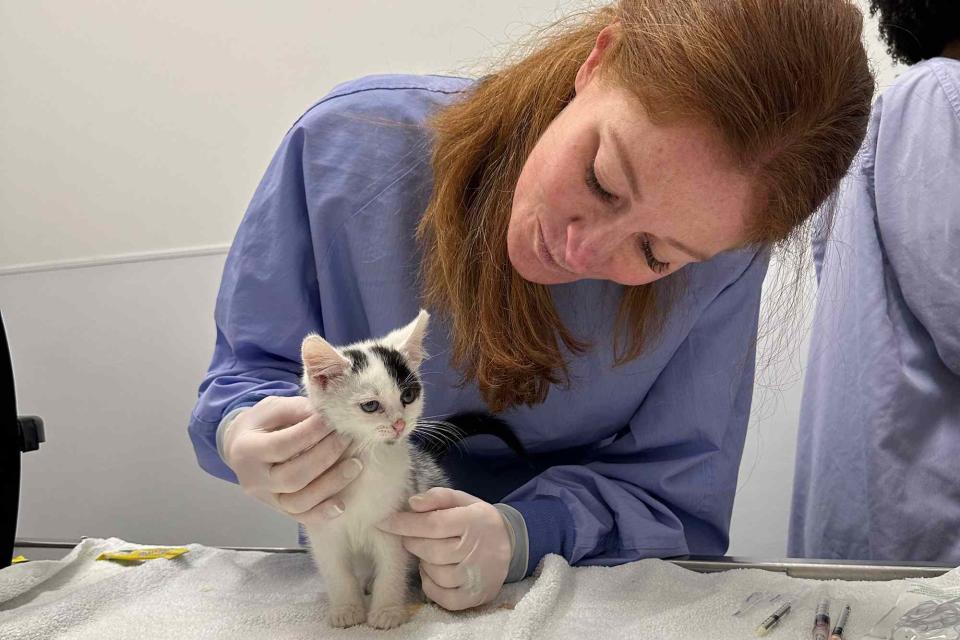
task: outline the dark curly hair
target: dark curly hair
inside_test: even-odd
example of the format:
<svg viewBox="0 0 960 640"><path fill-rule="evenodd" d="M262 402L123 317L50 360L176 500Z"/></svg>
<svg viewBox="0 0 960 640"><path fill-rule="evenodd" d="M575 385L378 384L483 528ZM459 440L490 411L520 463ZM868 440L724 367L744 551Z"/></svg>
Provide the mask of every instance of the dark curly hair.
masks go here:
<svg viewBox="0 0 960 640"><path fill-rule="evenodd" d="M870 16L880 13L880 33L887 45L889 54L896 60L911 64L940 55L947 44L960 39L960 0L870 0Z"/></svg>

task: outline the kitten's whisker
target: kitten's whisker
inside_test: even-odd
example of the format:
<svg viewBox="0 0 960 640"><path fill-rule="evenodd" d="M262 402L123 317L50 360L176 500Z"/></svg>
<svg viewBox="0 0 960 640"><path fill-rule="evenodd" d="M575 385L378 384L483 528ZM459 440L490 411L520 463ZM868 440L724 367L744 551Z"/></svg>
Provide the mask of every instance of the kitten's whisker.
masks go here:
<svg viewBox="0 0 960 640"><path fill-rule="evenodd" d="M417 430L424 438L428 438L430 442L424 443L433 447L434 444L437 443L442 447L444 440L438 436L425 429L423 430Z"/></svg>
<svg viewBox="0 0 960 640"><path fill-rule="evenodd" d="M440 420L443 418L449 417L449 414L436 414L438 415L425 416L421 415L419 419L423 421Z"/></svg>
<svg viewBox="0 0 960 640"><path fill-rule="evenodd" d="M413 372L422 379L431 376L437 376L444 372L439 371L425 372L421 371Z"/></svg>
<svg viewBox="0 0 960 640"><path fill-rule="evenodd" d="M448 425L440 427L436 426L431 426L432 432L438 436L447 440L449 444L456 448L462 452L462 443L466 434L461 430Z"/></svg>
<svg viewBox="0 0 960 640"><path fill-rule="evenodd" d="M461 443L463 439L464 432L453 425L448 423L430 422L418 422L417 430L422 432L426 436L428 435L442 443L447 443L447 448L455 448L462 453L463 452Z"/></svg>
<svg viewBox="0 0 960 640"><path fill-rule="evenodd" d="M466 434L463 430L450 423L441 421L426 421L417 423L426 426L428 426L436 430L448 433L451 433L460 439L464 438Z"/></svg>
<svg viewBox="0 0 960 640"><path fill-rule="evenodd" d="M439 420L420 420L417 424L422 424L454 430L459 431L463 431L455 425L445 421Z"/></svg>
<svg viewBox="0 0 960 640"><path fill-rule="evenodd" d="M440 441L439 437L434 433L427 427L423 425L417 425L417 427L411 432L421 435L426 438L429 438L434 441Z"/></svg>
<svg viewBox="0 0 960 640"><path fill-rule="evenodd" d="M422 417L416 422L420 423L424 423L441 425L456 426L451 423L442 419L433 417Z"/></svg>

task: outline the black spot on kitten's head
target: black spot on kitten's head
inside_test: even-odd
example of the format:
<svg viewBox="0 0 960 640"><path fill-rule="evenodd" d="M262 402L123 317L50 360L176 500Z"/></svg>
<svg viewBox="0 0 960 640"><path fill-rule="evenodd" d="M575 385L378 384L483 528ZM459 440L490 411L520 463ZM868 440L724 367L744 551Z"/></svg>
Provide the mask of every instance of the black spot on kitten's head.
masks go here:
<svg viewBox="0 0 960 640"><path fill-rule="evenodd" d="M368 359L365 353L356 349L347 349L342 352L344 356L350 359L352 363L352 373L358 373L367 367L368 363Z"/></svg>
<svg viewBox="0 0 960 640"><path fill-rule="evenodd" d="M411 371L403 355L398 351L392 348L380 345L373 345L371 350L383 363L387 371L395 381L400 390L410 389L415 392L414 399L419 396L421 389L421 383L418 375Z"/></svg>

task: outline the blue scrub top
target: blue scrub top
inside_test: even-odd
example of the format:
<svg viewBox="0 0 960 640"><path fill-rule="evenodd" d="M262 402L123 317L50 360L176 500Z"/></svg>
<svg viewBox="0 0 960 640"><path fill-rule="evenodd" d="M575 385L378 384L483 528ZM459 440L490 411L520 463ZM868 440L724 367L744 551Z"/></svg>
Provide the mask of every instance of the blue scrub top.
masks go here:
<svg viewBox="0 0 960 640"><path fill-rule="evenodd" d="M540 468L529 470L501 442L482 435L463 444L464 458L443 461L459 487L490 502L505 502L523 514L529 537L529 575L547 552L560 554L573 564L617 564L647 557L724 553L741 453L750 411L761 284L767 267L767 253L752 250L724 253L708 262L684 267L688 291L676 304L661 340L641 357L621 367L613 367L612 328L622 287L612 283L590 280L550 287L560 316L576 336L592 341L593 349L579 356L568 355L572 386L550 388L546 402L501 413L529 452L541 457ZM373 76L343 84L306 112L286 134L252 199L227 258L215 312L217 335L213 358L190 419L189 432L201 466L211 474L235 482L235 476L218 455L215 437L220 419L234 408L251 405L266 395L295 395L299 392L300 344L305 334L315 330L337 345L382 335L414 319L419 307L417 276L420 253L413 234L431 193L430 137L425 118L469 91L473 81L448 76ZM460 373L451 368L443 316L435 313L426 344L430 358L422 365L427 416L439 417L484 407L475 383L459 387Z"/></svg>
<svg viewBox="0 0 960 640"><path fill-rule="evenodd" d="M911 67L877 100L858 162L841 189L839 209L831 239L818 238L815 248L819 287L801 414L789 546L790 556L884 560L934 560L960 564L960 61L938 57Z"/></svg>

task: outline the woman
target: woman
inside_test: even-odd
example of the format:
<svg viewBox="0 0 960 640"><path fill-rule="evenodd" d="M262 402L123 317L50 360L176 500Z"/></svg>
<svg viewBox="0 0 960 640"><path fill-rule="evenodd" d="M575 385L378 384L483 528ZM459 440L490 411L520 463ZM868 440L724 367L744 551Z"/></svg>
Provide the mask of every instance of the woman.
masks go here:
<svg viewBox="0 0 960 640"><path fill-rule="evenodd" d="M956 256L960 242L960 4L953 0L884 0L871 2L871 10L880 14L881 32L894 59L913 65L876 101L861 155L844 187L832 238L818 237L815 247L819 287L799 429L789 550L791 556L960 563L960 479L957 462L960 452L960 269Z"/></svg>
<svg viewBox="0 0 960 640"><path fill-rule="evenodd" d="M359 470L357 461L337 461L344 445L310 414L298 391L299 340L311 330L338 344L382 334L413 319L422 297L439 322L431 328L424 368L428 416L441 417L466 410L489 409L509 423L539 468L519 464L506 447L478 439L445 463L461 491L433 490L383 525L419 557L425 594L446 609L464 609L493 599L504 582L529 576L546 553L558 553L574 564L617 564L642 558L725 552L736 477L750 407L759 298L770 246L789 240L840 181L862 138L872 93L858 10L845 0L793 0L623 0L544 36L526 58L478 81L445 77L374 76L340 86L306 113L288 132L251 203L228 258L217 304L218 344L189 427L201 466L304 523L342 513L336 494Z"/></svg>

